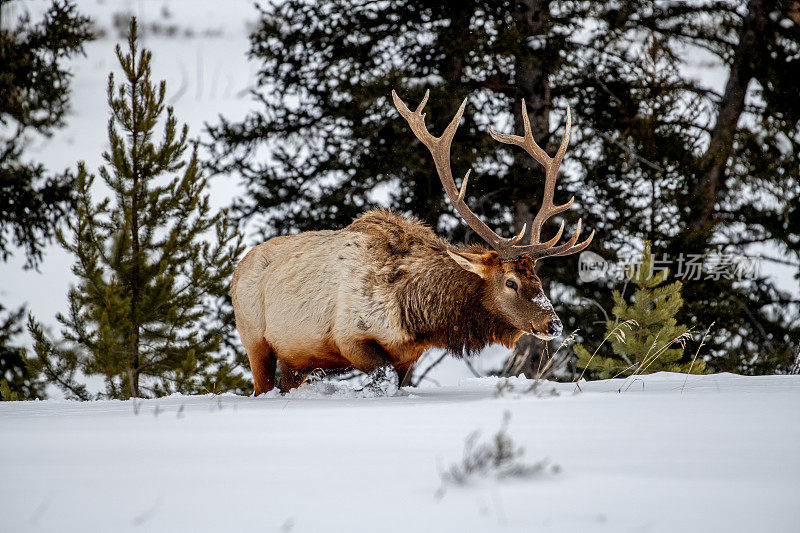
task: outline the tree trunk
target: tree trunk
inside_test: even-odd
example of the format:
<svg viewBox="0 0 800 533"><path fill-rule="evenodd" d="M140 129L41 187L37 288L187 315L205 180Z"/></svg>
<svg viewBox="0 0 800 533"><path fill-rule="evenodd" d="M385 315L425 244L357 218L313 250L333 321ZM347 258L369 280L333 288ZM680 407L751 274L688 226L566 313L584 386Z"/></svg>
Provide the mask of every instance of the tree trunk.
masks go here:
<svg viewBox="0 0 800 533"><path fill-rule="evenodd" d="M707 149L700 160L700 167L703 171L697 190L699 216L691 222L691 228L695 234L709 235L715 223L713 216L720 193L724 188L727 168L733 147L733 143L737 125L744 108L746 92L750 81L754 75L754 67L763 53L769 11L774 8L774 2L770 0L749 0L743 21L725 89L719 104L719 111Z"/></svg>
<svg viewBox="0 0 800 533"><path fill-rule="evenodd" d="M140 163L138 150L139 138L139 116L137 88L138 78L131 84L132 138L131 153L132 175L131 218L130 224L131 232L131 249L132 257L130 310L131 330L131 370L129 375L131 396L140 397L139 382L140 356L139 350L140 328L138 312L139 302L141 297L139 284L140 272L140 251L138 205ZM133 72L137 71L135 54L132 58L133 63L132 68Z"/></svg>
<svg viewBox="0 0 800 533"><path fill-rule="evenodd" d="M515 128L518 134L523 135L521 100L525 100L534 138L542 147L549 147L551 99L549 80L550 69L543 56L543 46L538 53L523 53L518 57L515 70L516 84L516 96L514 104ZM535 38L533 42L537 43L547 38L550 14L549 9L549 0L519 0L514 7L514 16L523 34ZM518 369L528 377L536 377L537 369L544 366L543 356L548 342L526 334L521 337L514 347L511 364L506 366L508 373ZM542 167L526 153L521 150L513 150L515 168L523 169L524 177L521 184L517 186L519 198L526 198L528 191L537 191L541 194L544 173ZM520 200L514 204L514 225L518 230L525 222L530 226L534 211L528 201ZM550 286L549 281L543 280L544 290L549 295ZM528 46L528 43L520 43L520 46Z"/></svg>

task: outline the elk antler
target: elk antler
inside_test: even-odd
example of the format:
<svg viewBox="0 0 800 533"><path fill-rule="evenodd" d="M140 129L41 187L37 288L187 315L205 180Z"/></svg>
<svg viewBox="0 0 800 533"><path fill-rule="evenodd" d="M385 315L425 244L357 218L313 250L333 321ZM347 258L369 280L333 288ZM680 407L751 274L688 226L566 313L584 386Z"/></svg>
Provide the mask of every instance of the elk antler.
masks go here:
<svg viewBox="0 0 800 533"><path fill-rule="evenodd" d="M537 145L533 138L524 99L522 105L522 112L524 128L524 137L497 133L489 126L489 133L495 140L507 144L513 144L521 147L538 162L543 165L546 171L544 193L540 209L531 224L531 251L527 253L533 260L545 257L554 256L562 256L576 253L586 248L592 240L594 235L594 230L584 242L575 245L581 231L581 219L579 219L574 233L568 242L558 246L554 246L561 237L564 227L563 221L555 237L549 241L543 243L540 241L542 225L549 218L568 209L574 201L574 196L563 205L554 205L553 198L555 184L558 172L569 141L571 125L571 116L569 107L567 107L565 134L555 157L549 157L546 152Z"/></svg>
<svg viewBox="0 0 800 533"><path fill-rule="evenodd" d="M501 237L492 230L471 211L464 201L470 171L467 172L458 191L452 175L450 164L450 152L451 144L466 104L466 98L444 132L440 137L435 137L429 133L425 124L425 114L421 113L429 97L429 89L425 94L424 98L415 111L411 112L402 100L397 96L396 92L392 89L392 96L395 106L400 114L406 119L415 135L431 152L440 180L448 197L463 220L495 250L502 260L511 260L521 255L539 250L542 245L536 244L519 246L515 245L524 237L527 225L523 225L522 230L516 236L508 238ZM555 244L556 240L546 244Z"/></svg>

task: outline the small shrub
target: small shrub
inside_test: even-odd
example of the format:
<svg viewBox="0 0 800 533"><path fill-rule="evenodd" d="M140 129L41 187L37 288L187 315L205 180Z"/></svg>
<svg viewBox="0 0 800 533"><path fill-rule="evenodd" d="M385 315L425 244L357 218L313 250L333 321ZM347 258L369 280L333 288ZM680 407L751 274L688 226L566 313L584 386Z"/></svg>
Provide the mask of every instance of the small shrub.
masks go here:
<svg viewBox="0 0 800 533"><path fill-rule="evenodd" d="M682 285L680 281L666 283L669 273L668 269L653 273L653 260L650 243L646 241L641 264L627 271L630 280L636 288L631 303L618 291L613 292L614 305L613 310L616 320L607 322L606 327L607 334L602 344L610 338L611 350L598 354L599 347L593 354L580 343L573 346L578 366L602 379L664 371L701 374L708 372L704 360L685 361L684 347L691 334L686 326L677 323L676 315L684 303L681 294Z"/></svg>
<svg viewBox="0 0 800 533"><path fill-rule="evenodd" d="M458 463L452 465L440 474L444 484L464 485L472 478L476 476L492 476L498 479L517 477L529 477L550 472L555 473L560 472L560 466L550 463L549 459L545 458L535 463L527 463L523 462L524 448L516 445L508 434L507 430L510 419L510 413L506 410L500 429L489 442L479 443L480 432L476 431L467 436L462 460Z"/></svg>

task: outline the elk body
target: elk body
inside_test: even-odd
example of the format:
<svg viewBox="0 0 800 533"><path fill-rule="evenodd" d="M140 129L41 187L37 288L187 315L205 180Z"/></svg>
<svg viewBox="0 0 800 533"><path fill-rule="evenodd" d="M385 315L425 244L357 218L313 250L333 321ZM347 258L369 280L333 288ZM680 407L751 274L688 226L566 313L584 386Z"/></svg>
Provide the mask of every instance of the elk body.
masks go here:
<svg viewBox="0 0 800 533"><path fill-rule="evenodd" d="M535 261L543 257L566 255L585 249L594 234L578 245L580 222L570 240L556 247L565 225L547 242L540 241L541 225L551 216L569 209L572 200L562 205L553 205L554 182L569 139L570 117L568 109L565 135L556 156L551 159L533 140L523 101L524 137L489 132L499 142L519 145L547 169L541 210L532 221L529 244L519 244L526 232L526 227L515 237L502 238L489 228L464 203L469 171L457 190L450 168L450 146L465 106L466 99L441 137L433 137L427 130L422 112L428 93L414 113L392 92L394 104L432 155L445 192L464 221L490 246L455 246L436 236L430 228L411 218L382 210L369 211L339 231L310 231L291 236L275 237L253 248L236 267L231 288L236 325L249 358L257 395L274 388L277 364L281 366L280 390L285 391L297 386L311 371L354 368L369 374L385 368L394 368L401 383L414 362L430 347L442 347L457 355L471 354L494 342L510 346L525 332L548 340L561 334L562 326L535 272Z"/></svg>

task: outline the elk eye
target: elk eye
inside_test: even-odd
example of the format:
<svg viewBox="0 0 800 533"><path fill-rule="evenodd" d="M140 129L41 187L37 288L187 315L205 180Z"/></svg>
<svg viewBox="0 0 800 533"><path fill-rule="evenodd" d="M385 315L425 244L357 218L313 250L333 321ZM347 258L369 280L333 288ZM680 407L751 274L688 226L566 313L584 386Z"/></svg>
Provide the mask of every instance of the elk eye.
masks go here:
<svg viewBox="0 0 800 533"><path fill-rule="evenodd" d="M518 286L516 282L514 280L510 279L508 279L505 284L506 284L506 286L516 291L518 290Z"/></svg>

